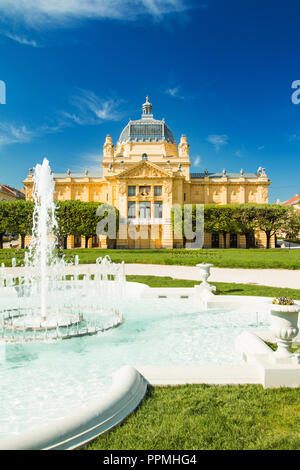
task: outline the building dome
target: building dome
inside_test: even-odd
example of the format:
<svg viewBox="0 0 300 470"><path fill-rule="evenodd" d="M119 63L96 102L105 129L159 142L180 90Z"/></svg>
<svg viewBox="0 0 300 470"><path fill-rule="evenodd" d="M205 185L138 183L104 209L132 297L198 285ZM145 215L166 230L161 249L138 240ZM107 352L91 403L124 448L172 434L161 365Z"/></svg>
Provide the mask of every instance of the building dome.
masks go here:
<svg viewBox="0 0 300 470"><path fill-rule="evenodd" d="M164 120L157 120L153 118L152 109L152 105L149 101L149 99L147 96L146 101L143 105L143 111L141 119L137 120L130 120L126 127L123 130L120 136L118 143L122 144L129 142L168 142L173 144L177 144L172 133L168 126L166 124Z"/></svg>

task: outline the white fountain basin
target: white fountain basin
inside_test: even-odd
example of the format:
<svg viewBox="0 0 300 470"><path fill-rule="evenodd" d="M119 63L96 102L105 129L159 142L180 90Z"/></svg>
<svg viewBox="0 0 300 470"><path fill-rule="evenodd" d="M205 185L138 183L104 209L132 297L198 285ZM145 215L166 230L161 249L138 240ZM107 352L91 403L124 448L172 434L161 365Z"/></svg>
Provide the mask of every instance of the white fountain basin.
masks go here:
<svg viewBox="0 0 300 470"><path fill-rule="evenodd" d="M58 422L100 397L104 398L111 384L111 376L124 365L133 365L137 367L186 366L219 366L224 365L242 367L244 363L234 347L234 338L246 329L252 328L256 330L268 328L268 314L262 310L262 300L253 300L241 313L240 306L241 298L216 299L208 311L202 310L194 289L163 289L164 296L161 289L151 289L146 286L127 283L128 295L124 301L124 322L119 328L110 330L92 337L75 338L68 341L60 341L55 344L49 343L2 344L0 351L0 378L1 382L0 399L0 438L19 436L43 425Z"/></svg>
<svg viewBox="0 0 300 470"><path fill-rule="evenodd" d="M262 354L262 347L246 354L249 364L245 364L243 357L235 348L235 340L247 330L260 334L269 328L270 298L231 296L216 296L208 302L208 310L204 311L195 288L150 288L142 284L126 283L123 313L125 321L118 327L91 337L74 338L68 341L59 341L54 344L45 342L17 344L0 344L0 448L72 448L86 442L107 429L104 421L115 423L124 418L125 412L118 415L121 419L108 418L110 412L117 404L111 407L109 403L111 377L123 366L132 365L153 384L214 383L264 383L266 374L258 359ZM136 371L134 379L120 398L120 407L132 395L140 376ZM125 409L129 412L137 405L145 390L144 384L138 394L138 399ZM300 373L300 364L297 370L293 369L293 384ZM248 344L263 343L240 340L242 348ZM85 437L81 440L77 437L79 428ZM6 308L16 300L6 300ZM101 406L101 402L107 405L107 414ZM80 288L77 295L81 298L84 290ZM269 383L284 385L280 380L275 381ZM269 348L263 347L263 353L269 352ZM82 281L81 287L90 284ZM90 434L91 427L95 428L95 432ZM123 390L119 380L117 387ZM91 408L89 403L98 403ZM42 438L39 432L44 429Z"/></svg>

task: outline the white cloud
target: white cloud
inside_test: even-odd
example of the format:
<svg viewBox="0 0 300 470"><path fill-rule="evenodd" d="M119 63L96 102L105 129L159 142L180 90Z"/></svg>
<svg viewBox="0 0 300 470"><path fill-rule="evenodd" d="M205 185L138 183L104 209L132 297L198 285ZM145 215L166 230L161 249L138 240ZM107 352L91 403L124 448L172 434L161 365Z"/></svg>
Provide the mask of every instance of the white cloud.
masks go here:
<svg viewBox="0 0 300 470"><path fill-rule="evenodd" d="M105 121L116 121L121 119L122 115L118 108L122 100L110 98L106 99L101 99L91 91L84 90L80 90L79 93L71 98L71 102L75 109L71 112L63 112L59 119L50 121L50 123L41 124L33 128L30 128L24 124L17 124L13 122L0 122L0 147L6 146L12 144L27 143L44 135L57 133L70 126L75 123L81 125L95 125L100 124Z"/></svg>
<svg viewBox="0 0 300 470"><path fill-rule="evenodd" d="M181 12L192 7L186 0L37 0L0 0L0 11L2 15L8 19L26 24L33 27L50 26L63 26L75 20L86 19L117 19L134 20L143 15L150 15L156 18L160 18L172 12Z"/></svg>
<svg viewBox="0 0 300 470"><path fill-rule="evenodd" d="M290 136L289 139L290 142L297 141L299 141L300 139L300 133L299 131L295 133Z"/></svg>
<svg viewBox="0 0 300 470"><path fill-rule="evenodd" d="M0 147L12 144L21 143L25 143L30 142L34 138L36 134L34 130L29 130L25 125L17 126L11 123L5 123L1 122L0 125Z"/></svg>
<svg viewBox="0 0 300 470"><path fill-rule="evenodd" d="M194 166L197 167L199 166L201 161L201 157L198 155L196 156L195 157L193 163Z"/></svg>
<svg viewBox="0 0 300 470"><path fill-rule="evenodd" d="M38 47L38 45L36 41L25 38L25 37L9 33L5 33L5 36L14 41L20 43L20 44L34 47Z"/></svg>
<svg viewBox="0 0 300 470"><path fill-rule="evenodd" d="M266 146L262 145L258 147L257 150L260 151L264 149L265 147Z"/></svg>
<svg viewBox="0 0 300 470"><path fill-rule="evenodd" d="M17 144L28 143L37 138L43 135L53 133L57 133L64 127L68 124L61 122L55 125L44 125L29 129L26 125L22 124L19 125L11 122L2 122L0 125L0 148L8 145Z"/></svg>
<svg viewBox="0 0 300 470"><path fill-rule="evenodd" d="M212 134L214 135L210 135L207 137L207 141L213 145L214 145L216 151L217 151L221 148L220 147L225 145L228 144L228 137L226 134L218 135Z"/></svg>
<svg viewBox="0 0 300 470"><path fill-rule="evenodd" d="M119 106L123 100L111 98L101 99L96 94L91 91L81 89L77 95L71 97L71 103L75 108L74 112L63 112L63 116L79 125L94 124L99 124L104 121L119 121L122 117L122 113L118 110Z"/></svg>
<svg viewBox="0 0 300 470"><path fill-rule="evenodd" d="M165 93L171 96L172 97L176 98L180 98L183 96L181 96L179 91L180 89L180 85L177 85L177 86L165 89Z"/></svg>

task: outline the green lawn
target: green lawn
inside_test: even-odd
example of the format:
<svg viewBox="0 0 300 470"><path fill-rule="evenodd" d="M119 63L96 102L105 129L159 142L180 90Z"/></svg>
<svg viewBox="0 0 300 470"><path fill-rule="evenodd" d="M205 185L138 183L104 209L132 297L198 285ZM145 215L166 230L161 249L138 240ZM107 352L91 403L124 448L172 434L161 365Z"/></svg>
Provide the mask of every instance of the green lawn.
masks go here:
<svg viewBox="0 0 300 470"><path fill-rule="evenodd" d="M265 286L242 284L218 282L211 283L217 287L216 295L237 295L258 296L275 297L288 296L296 300L300 300L300 289L281 288ZM140 282L148 285L151 287L192 287L201 282L193 280L186 280L174 279L170 277L146 276L134 275L126 276L127 281L136 282Z"/></svg>
<svg viewBox="0 0 300 470"><path fill-rule="evenodd" d="M278 449L300 450L300 395L298 389L279 389L265 390L260 386L250 385L230 386L187 385L174 387L157 387L149 389L147 395L135 412L130 415L122 424L109 433L104 434L88 445L85 449L110 450L255 450Z"/></svg>
<svg viewBox="0 0 300 470"><path fill-rule="evenodd" d="M281 288L265 286L245 284L228 283L220 282L214 282L213 285L216 286L216 295L243 295L252 296L275 297L280 297L287 296L292 298L295 300L300 300L300 289ZM143 283L151 287L167 287L171 288L182 287L194 287L202 282L195 280L188 280L174 279L170 277L147 276L139 275L127 275L126 277L127 281ZM83 274L78 277L81 281L83 278ZM65 276L69 281L71 275Z"/></svg>
<svg viewBox="0 0 300 470"><path fill-rule="evenodd" d="M213 264L218 267L239 268L273 268L300 269L300 250L276 249L267 250L263 249L244 250L238 249L213 249L191 250L180 249L166 250L112 250L90 249L73 249L64 251L67 260L74 260L75 255L78 254L81 263L85 264L90 263L94 263L99 256L109 255L114 262L120 262L124 260L127 263L159 264L170 265L181 265L192 266L202 262L208 262ZM23 250L0 250L0 265L3 261L7 266L11 266L11 260L12 256L16 256L19 264L23 261L24 254Z"/></svg>

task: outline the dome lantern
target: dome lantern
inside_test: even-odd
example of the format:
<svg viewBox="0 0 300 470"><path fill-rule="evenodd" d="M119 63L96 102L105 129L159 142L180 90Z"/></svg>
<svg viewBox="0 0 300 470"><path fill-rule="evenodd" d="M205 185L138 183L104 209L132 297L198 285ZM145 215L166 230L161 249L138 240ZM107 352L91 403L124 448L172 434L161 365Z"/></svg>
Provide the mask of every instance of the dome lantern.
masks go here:
<svg viewBox="0 0 300 470"><path fill-rule="evenodd" d="M149 101L149 97L147 95L146 100L147 101L143 104L142 108L143 112L142 114L142 118L149 117L153 117L152 110L152 105Z"/></svg>

